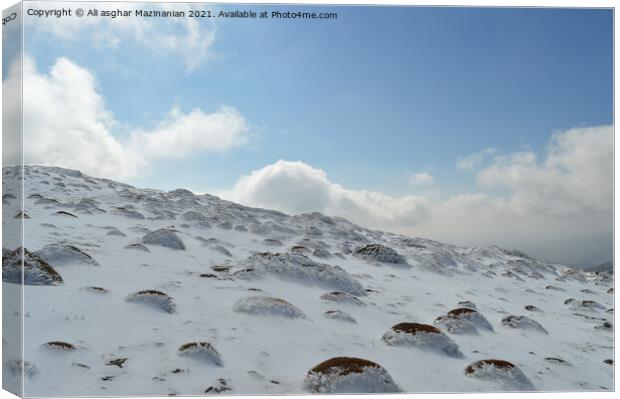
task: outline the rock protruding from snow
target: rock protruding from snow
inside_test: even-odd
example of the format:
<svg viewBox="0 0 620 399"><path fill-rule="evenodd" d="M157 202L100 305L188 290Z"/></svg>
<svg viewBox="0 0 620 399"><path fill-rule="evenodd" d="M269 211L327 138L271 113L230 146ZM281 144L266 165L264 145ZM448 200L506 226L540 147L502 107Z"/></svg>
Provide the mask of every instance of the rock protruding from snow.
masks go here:
<svg viewBox="0 0 620 399"><path fill-rule="evenodd" d="M256 315L270 315L281 316L289 318L306 318L306 315L298 308L283 299L263 296L254 296L243 298L236 302L233 308L234 312Z"/></svg>
<svg viewBox="0 0 620 399"><path fill-rule="evenodd" d="M176 305L173 298L166 294L162 292L154 290L144 290L129 294L126 298L126 302L132 302L143 303L150 306L164 311L171 314L176 312Z"/></svg>
<svg viewBox="0 0 620 399"><path fill-rule="evenodd" d="M304 381L304 388L309 391L315 393L391 393L400 392L399 388L385 369L378 364L368 360L356 358L342 357L336 357L323 362L311 369L308 373Z"/></svg>
<svg viewBox="0 0 620 399"><path fill-rule="evenodd" d="M61 243L56 243L50 244L35 252L35 254L49 263L58 266L69 264L84 264L88 265L99 266L98 262L85 252L73 245Z"/></svg>
<svg viewBox="0 0 620 399"><path fill-rule="evenodd" d="M287 279L294 279L306 283L313 283L340 290L355 295L360 296L367 295L364 287L352 276L339 266L333 266L314 261L302 254L276 253L267 252L254 254L239 264L244 269L236 271L235 276L242 278L250 278L267 273L272 274Z"/></svg>
<svg viewBox="0 0 620 399"><path fill-rule="evenodd" d="M9 251L3 254L2 263L3 282L22 284L22 262L23 264L23 284L27 285L44 286L53 286L62 284L63 280L59 273L42 258L24 248L22 257L22 248L20 247L13 251Z"/></svg>
<svg viewBox="0 0 620 399"><path fill-rule="evenodd" d="M534 391L535 388L528 378L523 373L520 369L513 364L507 361L494 359L488 359L475 362L465 368L465 374L470 377L488 381L495 383L501 388L507 390Z"/></svg>
<svg viewBox="0 0 620 399"><path fill-rule="evenodd" d="M406 264L406 259L393 249L384 245L374 243L376 244L368 244L354 250L353 255L359 258L383 263L394 264Z"/></svg>
<svg viewBox="0 0 620 399"><path fill-rule="evenodd" d="M435 327L430 325L417 323L404 322L394 326L384 334L382 338L388 345L397 346L410 346L442 352L450 356L459 358L463 357L457 345L452 339Z"/></svg>
<svg viewBox="0 0 620 399"><path fill-rule="evenodd" d="M470 308L458 308L450 311L446 314L438 317L434 322L435 325L453 334L478 333L478 328L489 331L493 331L493 327L484 316L475 310Z"/></svg>
<svg viewBox="0 0 620 399"><path fill-rule="evenodd" d="M532 330L541 332L545 334L549 333L543 328L541 324L536 321L525 316L510 315L502 319L501 324L508 327L519 329Z"/></svg>
<svg viewBox="0 0 620 399"><path fill-rule="evenodd" d="M179 348L178 352L180 356L186 356L210 362L218 366L222 366L222 361L221 356L218 351L214 348L212 344L208 342L191 342L183 345Z"/></svg>
<svg viewBox="0 0 620 399"><path fill-rule="evenodd" d="M157 245L169 248L176 250L185 250L186 248L184 243L177 235L173 230L165 229L161 229L154 231L147 234L142 238L142 243L147 244L153 245Z"/></svg>

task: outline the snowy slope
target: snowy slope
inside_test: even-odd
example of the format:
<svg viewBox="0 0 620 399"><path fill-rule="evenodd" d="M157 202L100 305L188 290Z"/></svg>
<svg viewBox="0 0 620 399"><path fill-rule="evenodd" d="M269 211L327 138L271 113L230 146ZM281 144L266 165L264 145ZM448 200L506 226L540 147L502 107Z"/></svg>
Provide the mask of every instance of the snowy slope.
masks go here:
<svg viewBox="0 0 620 399"><path fill-rule="evenodd" d="M25 171L25 245L32 281L52 281L52 285L25 285L25 358L28 363L25 396L260 394L375 391L444 392L519 390L588 390L613 389L613 294L611 275L579 272L566 267L538 262L522 253L494 247L463 248L427 240L365 229L345 220L316 214L289 216L279 212L245 207L207 195L195 195L186 190L163 191L137 188L108 180L91 178L74 171L49 167L27 167ZM10 191L18 177L16 168L3 168L3 220L15 217L21 207ZM10 266L20 259L14 248L3 248L3 289L12 289ZM49 278L44 263L61 275L62 282ZM19 365L7 358L3 366L15 372ZM20 316L17 308L5 321L17 323ZM361 358L353 361L339 359L320 364L335 357ZM488 358L503 362L477 362Z"/></svg>

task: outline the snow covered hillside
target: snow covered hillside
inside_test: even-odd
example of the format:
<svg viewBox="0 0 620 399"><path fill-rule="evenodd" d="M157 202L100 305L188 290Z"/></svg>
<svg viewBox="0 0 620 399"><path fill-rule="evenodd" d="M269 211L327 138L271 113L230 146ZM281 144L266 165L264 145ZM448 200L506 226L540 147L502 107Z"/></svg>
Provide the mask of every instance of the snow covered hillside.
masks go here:
<svg viewBox="0 0 620 399"><path fill-rule="evenodd" d="M249 208L208 195L196 195L183 189L168 192L136 188L109 180L91 178L71 169L25 167L25 315L25 396L268 394L327 392L443 392L517 390L613 390L613 279L609 273L588 273L538 261L521 252L494 247L462 248L425 239L369 230L339 218L315 214L289 215L269 210ZM14 189L19 169L3 168L3 220L19 218L20 204ZM15 290L20 277L21 249L3 246L3 290ZM8 373L20 373L21 364L6 358L3 366ZM19 307L5 315L5 323L20 323Z"/></svg>

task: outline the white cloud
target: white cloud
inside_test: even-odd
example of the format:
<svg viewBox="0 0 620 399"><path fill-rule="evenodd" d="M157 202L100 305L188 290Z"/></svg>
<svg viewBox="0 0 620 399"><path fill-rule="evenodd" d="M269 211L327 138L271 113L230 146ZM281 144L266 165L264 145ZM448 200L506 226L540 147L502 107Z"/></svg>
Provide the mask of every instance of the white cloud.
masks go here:
<svg viewBox="0 0 620 399"><path fill-rule="evenodd" d="M512 191L511 205L515 210L523 212L542 212L552 214L576 214L588 211L610 211L613 203L613 126L597 126L595 127L576 128L554 134L551 139L543 159L539 160L534 152L520 152L505 156L498 157L492 165L478 172L477 180L483 187L492 188L499 187Z"/></svg>
<svg viewBox="0 0 620 399"><path fill-rule="evenodd" d="M51 165L77 169L92 175L120 179L132 178L143 171L153 162L163 158L177 158L207 151L224 151L247 142L248 126L243 116L234 108L223 106L211 114L196 108L187 113L174 108L166 118L149 131L142 129L130 130L121 135L112 134L119 124L107 108L103 99L98 92L96 79L89 71L64 58L58 59L47 74L39 73L31 57L25 57L23 74L24 106L24 162L31 164ZM19 87L19 68L13 67L3 84L6 88ZM7 162L18 163L18 159L8 157ZM10 123L18 127L19 119Z"/></svg>
<svg viewBox="0 0 620 399"><path fill-rule="evenodd" d="M493 147L488 147L462 158L457 161L457 168L464 170L470 170L475 168L482 164L485 160L491 157L499 152L497 148Z"/></svg>
<svg viewBox="0 0 620 399"><path fill-rule="evenodd" d="M234 147L246 144L248 140L247 133L248 129L244 117L233 107L221 106L215 113L207 114L196 108L185 114L177 108L173 109L165 120L161 122L152 131L137 131L132 133L131 140L131 147L138 149L145 156L149 158L158 158L162 157L177 158L208 150L222 152Z"/></svg>
<svg viewBox="0 0 620 399"><path fill-rule="evenodd" d="M409 181L410 184L419 185L432 185L436 182L435 181L434 177L430 174L426 172L421 172L413 174L410 178Z"/></svg>
<svg viewBox="0 0 620 399"><path fill-rule="evenodd" d="M98 3L95 7L101 15L101 11L132 11L132 17L78 17L74 15L63 18L60 24L56 18L41 18L31 17L24 19L27 23L25 30L31 32L38 32L55 37L65 42L88 41L87 45L93 45L112 50L117 49L123 42L139 46L155 53L171 55L183 61L188 71L194 70L208 59L211 47L215 39L215 25L207 18L188 18L137 17L134 12L138 9L145 10L169 11L174 10L187 12L198 9L198 5L184 4L150 4L139 7L134 4L126 4L120 3ZM54 8L54 4L49 2L31 2L29 8L50 9Z"/></svg>
<svg viewBox="0 0 620 399"><path fill-rule="evenodd" d="M495 244L523 250L541 259L578 265L604 262L610 260L612 251L613 129L610 125L572 129L554 134L542 159L530 152L519 152L501 156L496 149L482 151L495 157L490 164L476 173L481 191L458 194L444 200L435 200L422 196L391 197L382 193L351 190L329 180L325 172L302 162L278 161L239 179L233 190L223 194L228 199L248 205L275 209L293 214L314 211L344 217L363 226L417 236L427 237L455 244L473 246ZM497 194L496 188L504 189L504 194ZM422 176L421 181L428 182L428 178Z"/></svg>
<svg viewBox="0 0 620 399"><path fill-rule="evenodd" d="M414 225L427 214L427 202L424 198L412 195L395 198L378 192L350 190L330 181L324 171L301 162L292 162L280 160L239 179L232 191L221 193L225 198L247 205L275 209L293 214L316 211L335 216L340 216L365 226L381 228Z"/></svg>

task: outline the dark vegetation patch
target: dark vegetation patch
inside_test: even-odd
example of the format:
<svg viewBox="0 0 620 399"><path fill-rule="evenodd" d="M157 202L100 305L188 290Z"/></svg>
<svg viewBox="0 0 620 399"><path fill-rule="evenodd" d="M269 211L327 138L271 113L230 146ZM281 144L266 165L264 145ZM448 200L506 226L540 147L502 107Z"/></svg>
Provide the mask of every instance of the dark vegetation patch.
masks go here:
<svg viewBox="0 0 620 399"><path fill-rule="evenodd" d="M49 348L54 349L68 351L72 351L77 349L76 346L70 343L65 342L61 341L50 341L43 345Z"/></svg>
<svg viewBox="0 0 620 399"><path fill-rule="evenodd" d="M454 317L458 317L470 314L474 314L478 313L477 311L470 308L458 308L456 309L450 310L450 311L446 313L450 316Z"/></svg>
<svg viewBox="0 0 620 399"><path fill-rule="evenodd" d="M431 325L416 323L403 322L393 326L392 330L399 332L415 335L419 333L428 333L441 334L441 331L437 328Z"/></svg>
<svg viewBox="0 0 620 399"><path fill-rule="evenodd" d="M364 369L369 367L374 368L380 368L381 366L371 361L359 358L345 357L336 357L325 361L317 365L310 370L310 373L331 374L341 375L342 376L354 373L362 373Z"/></svg>
<svg viewBox="0 0 620 399"><path fill-rule="evenodd" d="M496 368L501 369L512 369L516 367L515 365L509 362L504 360L494 359L486 359L475 362L471 364L466 367L465 372L468 375L475 373L476 370L481 368L486 365L491 365Z"/></svg>

